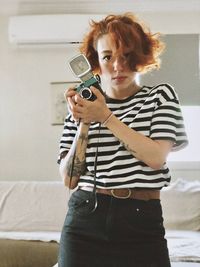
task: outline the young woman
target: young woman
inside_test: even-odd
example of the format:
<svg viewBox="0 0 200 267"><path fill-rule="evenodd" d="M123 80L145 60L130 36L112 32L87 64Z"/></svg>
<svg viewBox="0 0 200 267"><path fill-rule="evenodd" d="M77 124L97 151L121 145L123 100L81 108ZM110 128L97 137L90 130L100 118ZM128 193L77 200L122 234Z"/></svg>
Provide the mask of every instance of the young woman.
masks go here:
<svg viewBox="0 0 200 267"><path fill-rule="evenodd" d="M170 267L170 263L164 229L160 199L160 190L170 184L170 173L165 161L170 151L179 149L186 145L187 141L177 95L172 87L166 83L149 86L141 86L136 83L136 75L150 70L159 66L159 56L163 49L163 45L158 36L151 33L137 20L133 14L127 13L122 15L110 15L98 22L91 22L91 28L83 42L81 52L85 54L91 65L93 72L100 75L102 83L103 95L97 88L91 87L96 100L92 101L84 99L72 88L66 91L66 97L70 111L65 121L64 129L60 144L60 154L58 162L60 163L60 172L66 186L73 188L78 184L69 201L69 208L63 228L60 242L59 267Z"/></svg>

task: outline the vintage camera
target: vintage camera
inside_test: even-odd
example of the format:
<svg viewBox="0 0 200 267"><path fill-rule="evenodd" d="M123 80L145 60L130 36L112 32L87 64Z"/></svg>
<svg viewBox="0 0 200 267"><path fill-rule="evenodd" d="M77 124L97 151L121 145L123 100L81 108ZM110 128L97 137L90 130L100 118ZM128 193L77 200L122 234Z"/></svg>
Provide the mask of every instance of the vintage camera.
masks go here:
<svg viewBox="0 0 200 267"><path fill-rule="evenodd" d="M93 101L97 98L96 97L92 92L90 88L92 86L96 87L100 92L104 95L100 85L100 78L98 75L94 76L91 70L91 68L90 64L88 60L83 54L80 54L74 57L69 61L69 65L72 71L82 82L81 84L76 87L76 91L80 94L81 97L91 101Z"/></svg>

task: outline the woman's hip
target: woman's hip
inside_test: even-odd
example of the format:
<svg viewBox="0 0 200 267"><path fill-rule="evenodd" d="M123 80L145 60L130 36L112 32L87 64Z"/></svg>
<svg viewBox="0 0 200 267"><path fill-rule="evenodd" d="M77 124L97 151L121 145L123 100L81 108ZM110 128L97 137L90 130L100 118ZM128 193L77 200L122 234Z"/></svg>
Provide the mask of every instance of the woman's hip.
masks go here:
<svg viewBox="0 0 200 267"><path fill-rule="evenodd" d="M70 199L68 213L64 224L65 230L89 236L98 236L95 238L101 238L102 240L113 241L131 241L140 242L144 239L146 242L159 241L164 238L165 231L163 225L162 208L159 199L144 201L146 200L130 199L119 199L111 196L100 194L95 195L91 192L81 190L77 190L72 195Z"/></svg>

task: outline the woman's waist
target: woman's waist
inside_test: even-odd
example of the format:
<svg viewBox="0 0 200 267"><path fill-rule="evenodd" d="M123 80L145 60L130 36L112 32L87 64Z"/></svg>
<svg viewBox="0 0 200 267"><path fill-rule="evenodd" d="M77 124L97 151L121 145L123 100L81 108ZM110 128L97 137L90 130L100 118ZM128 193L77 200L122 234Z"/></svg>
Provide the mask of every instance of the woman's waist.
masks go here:
<svg viewBox="0 0 200 267"><path fill-rule="evenodd" d="M101 188L97 188L95 189L96 193L101 194L108 195L116 198L123 199L129 199L127 198L133 199L146 200L156 199L160 199L160 190L155 189L131 188L115 188L111 189ZM86 191L92 192L94 190L93 186L79 186L79 189Z"/></svg>

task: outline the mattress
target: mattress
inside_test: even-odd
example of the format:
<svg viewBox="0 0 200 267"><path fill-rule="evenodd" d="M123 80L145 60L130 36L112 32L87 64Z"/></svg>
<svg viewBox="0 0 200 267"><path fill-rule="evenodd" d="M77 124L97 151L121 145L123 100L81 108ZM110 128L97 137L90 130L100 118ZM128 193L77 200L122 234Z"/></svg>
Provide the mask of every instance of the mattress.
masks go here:
<svg viewBox="0 0 200 267"><path fill-rule="evenodd" d="M171 230L167 230L166 232L166 236L168 243L169 252L170 258L172 262L189 262L200 263L200 232L195 231L191 231Z"/></svg>

